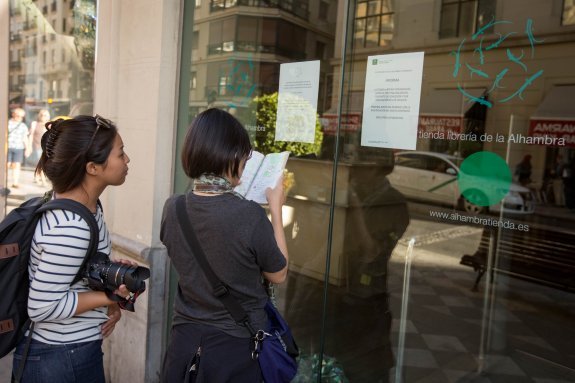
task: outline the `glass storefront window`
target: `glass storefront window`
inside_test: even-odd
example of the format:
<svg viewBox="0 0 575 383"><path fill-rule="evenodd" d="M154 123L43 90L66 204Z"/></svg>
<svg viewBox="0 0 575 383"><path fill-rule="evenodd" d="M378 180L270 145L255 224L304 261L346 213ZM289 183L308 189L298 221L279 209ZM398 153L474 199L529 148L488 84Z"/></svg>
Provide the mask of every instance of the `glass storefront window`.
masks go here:
<svg viewBox="0 0 575 383"><path fill-rule="evenodd" d="M45 177L34 177L32 173L41 152L39 140L44 129L43 125L47 120L60 116L73 116L81 114L93 115L93 95L96 21L96 0L41 0L37 1L25 0L10 0L9 85L9 110L24 110L23 123L28 131L31 150L30 155L23 159L19 171L13 162L7 172L7 185L11 192L8 199L8 207L19 204L19 197L42 193L50 187Z"/></svg>
<svg viewBox="0 0 575 383"><path fill-rule="evenodd" d="M320 362L323 378L349 382L574 381L575 362L567 340L575 335L571 324L575 318L573 242L575 235L575 158L574 113L570 101L575 97L574 62L568 52L575 50L575 31L570 29L572 1L564 1L561 21L553 4L542 2L523 12L494 0L390 1L381 0L285 2L236 1L211 1L211 8L195 8L193 27L198 29L198 46L185 61L194 77L188 99L180 100L189 113L187 123L199 112L213 106L233 112L247 128L255 149L266 153L290 150L287 168L295 180L286 200L284 223L290 255L289 281L275 289L278 305L289 322L303 352L297 382L316 381ZM413 119L412 149L362 144L366 118L374 111L363 106L370 97L366 77L369 65L388 54L424 51L423 74L417 114ZM319 60L317 116L313 143L276 140L280 74L284 64L304 63ZM381 107L400 104L406 87L397 74L398 90L382 82L378 88L394 91L383 93ZM390 112L377 127L393 127L398 116ZM235 23L223 40L223 21ZM306 18L295 20L293 11L306 10ZM179 187L184 190L187 180L180 180ZM224 41L235 42L223 50Z"/></svg>

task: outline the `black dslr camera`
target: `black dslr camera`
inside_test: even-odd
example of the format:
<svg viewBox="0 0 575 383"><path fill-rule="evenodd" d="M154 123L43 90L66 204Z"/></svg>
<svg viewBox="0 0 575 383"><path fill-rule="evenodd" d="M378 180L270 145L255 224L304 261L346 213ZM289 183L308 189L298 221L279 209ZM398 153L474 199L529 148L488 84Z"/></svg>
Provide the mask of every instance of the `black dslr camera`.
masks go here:
<svg viewBox="0 0 575 383"><path fill-rule="evenodd" d="M110 261L107 255L101 252L97 252L89 260L84 270L83 276L87 281L89 287L93 290L106 292L109 298L119 302L120 307L129 311L134 311L134 304L138 295L145 291L146 285L144 281L150 277L150 270L145 267L128 265L123 263ZM121 284L125 284L127 289L133 294L126 298L118 296L112 293L119 288Z"/></svg>

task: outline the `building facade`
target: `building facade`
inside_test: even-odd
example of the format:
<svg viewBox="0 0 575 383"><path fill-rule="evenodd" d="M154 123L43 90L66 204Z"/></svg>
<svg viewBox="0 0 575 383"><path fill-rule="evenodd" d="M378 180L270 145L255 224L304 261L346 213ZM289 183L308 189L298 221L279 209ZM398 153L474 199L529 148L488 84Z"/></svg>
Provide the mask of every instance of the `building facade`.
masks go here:
<svg viewBox="0 0 575 383"><path fill-rule="evenodd" d="M131 159L130 175L123 186L108 190L102 199L117 258L131 258L151 268L152 275L134 313L126 313L111 338L104 343L108 381L157 382L171 322L171 303L178 282L158 236L163 203L173 193L182 193L190 186L179 164L180 143L192 118L210 106L233 112L246 127L257 151L292 151L287 167L295 179L284 208L284 222L290 255L290 275L286 283L276 287L277 304L292 328L302 352L297 382L316 381L319 369L324 376L356 382L444 382L469 381L566 382L575 380L575 356L571 342L575 317L575 172L575 3L571 0L289 0L75 0L11 0L0 5L1 78L0 119L7 122L11 108L24 107L29 125L39 109L48 109L53 116L97 113L116 121ZM388 145L365 145L371 84L365 80L375 62L423 51L423 67L410 151ZM317 113L313 143L274 141L281 64L319 61ZM388 91L380 105L402 105L408 86L378 87ZM388 112L376 127L394 134L398 113ZM7 208L14 204L6 190Z"/></svg>

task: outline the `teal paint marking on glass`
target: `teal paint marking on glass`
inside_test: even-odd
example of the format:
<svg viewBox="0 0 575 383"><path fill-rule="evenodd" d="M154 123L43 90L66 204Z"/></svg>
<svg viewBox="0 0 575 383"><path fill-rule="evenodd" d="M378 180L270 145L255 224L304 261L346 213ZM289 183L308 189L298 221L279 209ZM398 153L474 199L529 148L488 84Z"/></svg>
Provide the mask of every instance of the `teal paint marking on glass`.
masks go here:
<svg viewBox="0 0 575 383"><path fill-rule="evenodd" d="M480 76L485 78L489 78L489 75L486 73L478 69L471 66L467 63L465 63L466 67L470 70L470 77L472 78L474 73Z"/></svg>
<svg viewBox="0 0 575 383"><path fill-rule="evenodd" d="M485 25L483 26L472 36L472 40L475 40L478 36L482 34L488 29L495 25L500 24L508 24L512 23L509 21L499 20L501 21L496 21L494 17L493 17L491 21Z"/></svg>
<svg viewBox="0 0 575 383"><path fill-rule="evenodd" d="M524 70L526 72L528 71L527 66L520 60L523 58L524 54L523 50L521 50L521 56L519 57L515 56L508 47L506 51L507 52L507 56L509 59L511 61L521 66Z"/></svg>
<svg viewBox="0 0 575 383"><path fill-rule="evenodd" d="M494 153L485 151L481 151L473 154L465 159L462 163L457 178L458 185L462 195L470 202L478 206L491 206L500 202L509 191L512 179L512 173L504 159Z"/></svg>
<svg viewBox="0 0 575 383"><path fill-rule="evenodd" d="M530 43L531 49L531 58L535 57L534 56L534 47L535 43L540 43L544 41L545 40L536 40L533 35L533 23L532 19L528 19L526 23L526 29L525 31L528 37Z"/></svg>
<svg viewBox="0 0 575 383"><path fill-rule="evenodd" d="M500 82L508 71L510 69L506 68L501 71L501 72L497 74L495 79L491 87L487 92L487 93L491 93L494 89L499 88L505 88L499 85Z"/></svg>
<svg viewBox="0 0 575 383"><path fill-rule="evenodd" d="M500 36L498 40L494 42L485 48L486 51L488 51L498 47L506 39L510 36L514 34L516 34L516 32L511 32L503 36L499 33L496 33Z"/></svg>
<svg viewBox="0 0 575 383"><path fill-rule="evenodd" d="M540 76L541 76L544 71L540 70L533 75L525 80L524 84L515 92L511 95L499 101L500 103L506 102L510 100L516 96L520 96L518 97L523 100L523 96L522 93L528 86L532 84L534 80Z"/></svg>
<svg viewBox="0 0 575 383"><path fill-rule="evenodd" d="M461 42L456 52L451 51L451 55L454 55L455 57L454 69L453 73L453 77L457 77L459 70L461 66L460 59L460 52L462 47L465 42L466 39L464 38Z"/></svg>
<svg viewBox="0 0 575 383"><path fill-rule="evenodd" d="M479 59L480 65L483 65L485 60L484 55L483 48L482 48L484 37L482 37L479 44L479 47L475 48L474 51L474 55L476 52L479 53Z"/></svg>
<svg viewBox="0 0 575 383"><path fill-rule="evenodd" d="M473 96L467 92L458 84L458 89L464 96L468 98L470 102L476 102L480 104L484 105L488 107L492 107L492 103L487 100L483 97L477 97Z"/></svg>
<svg viewBox="0 0 575 383"><path fill-rule="evenodd" d="M523 100L523 92L539 77L543 74L543 70L530 73L525 57L525 53L522 49L520 55L514 54L510 48L506 48L506 52L507 58L513 65L502 70L494 77L490 72L490 67L483 67L488 63L489 53L498 48L511 36L517 34L517 32L509 32L505 34L495 33L499 38L486 47L484 47L484 39L487 35L487 30L497 24L514 24L510 21L502 20L496 20L494 16L491 21L482 27L472 36L471 40L481 39L474 45L480 45L473 48L473 60L469 62L464 62L465 58L462 53L466 39L463 39L456 50L449 53L455 57L452 76L455 78L461 74L462 80L466 81L465 73L472 79L476 76L486 79L495 78L487 91L480 97L475 97L465 90L461 83L457 84L457 88L466 99L470 102L476 102L490 108L496 103L504 103L516 97ZM523 74L526 77L522 86L515 90L510 96L503 98L495 90L504 88L500 83L507 74L517 76L517 67L520 67ZM527 19L525 32L528 36L531 48L531 59L534 55L534 44L543 42L543 40L537 40L533 35L533 23L532 19ZM464 67L466 71L459 70ZM489 101L486 96L490 94Z"/></svg>

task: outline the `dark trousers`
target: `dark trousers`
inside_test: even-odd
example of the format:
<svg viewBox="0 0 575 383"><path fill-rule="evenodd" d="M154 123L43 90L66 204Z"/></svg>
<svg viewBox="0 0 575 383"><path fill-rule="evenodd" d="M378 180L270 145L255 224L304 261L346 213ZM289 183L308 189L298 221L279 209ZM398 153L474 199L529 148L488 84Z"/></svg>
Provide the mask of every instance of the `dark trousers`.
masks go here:
<svg viewBox="0 0 575 383"><path fill-rule="evenodd" d="M262 383L261 372L257 361L252 360L251 355L252 341L248 338L238 338L230 336L218 329L211 326L192 323L175 325L171 331L170 341L164 359L161 376L161 383L223 383L227 382L240 383Z"/></svg>

